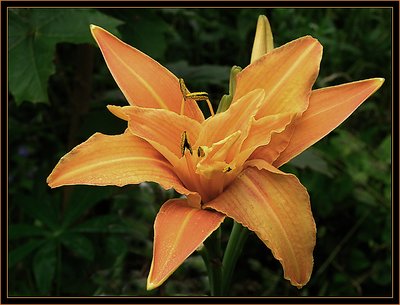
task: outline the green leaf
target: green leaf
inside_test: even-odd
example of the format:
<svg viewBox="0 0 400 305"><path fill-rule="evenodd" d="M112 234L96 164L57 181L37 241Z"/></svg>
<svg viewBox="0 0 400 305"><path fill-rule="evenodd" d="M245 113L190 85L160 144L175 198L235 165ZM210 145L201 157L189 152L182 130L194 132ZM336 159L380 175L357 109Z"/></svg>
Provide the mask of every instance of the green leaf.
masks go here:
<svg viewBox="0 0 400 305"><path fill-rule="evenodd" d="M387 164L391 164L391 135L387 135L381 143L377 149L376 152L381 160L382 160Z"/></svg>
<svg viewBox="0 0 400 305"><path fill-rule="evenodd" d="M106 238L106 247L109 253L111 253L114 257L123 256L128 252L128 249L127 242L123 239L119 237L113 236L109 236L111 237Z"/></svg>
<svg viewBox="0 0 400 305"><path fill-rule="evenodd" d="M364 253L357 249L354 249L351 253L349 257L349 261L351 262L351 268L355 271L360 271L365 269L371 266L371 264L368 260L368 259Z"/></svg>
<svg viewBox="0 0 400 305"><path fill-rule="evenodd" d="M390 259L386 259L383 261L376 261L372 268L373 269L372 278L373 282L374 282L380 285L388 285L391 283L392 279L392 268L391 261Z"/></svg>
<svg viewBox="0 0 400 305"><path fill-rule="evenodd" d="M371 205L375 206L377 205L377 201L376 200L373 196L368 190L358 187L354 189L354 193L357 199L361 202Z"/></svg>
<svg viewBox="0 0 400 305"><path fill-rule="evenodd" d="M116 215L104 215L92 218L78 225L73 228L73 232L88 233L102 233L125 234L129 234L135 238L146 239L146 235L142 231L148 231L148 225L139 220L135 220L135 224L131 226L124 223L122 219Z"/></svg>
<svg viewBox="0 0 400 305"><path fill-rule="evenodd" d="M155 59L163 59L167 48L167 35L171 30L171 25L167 23L153 10L143 10L139 12L136 10L125 12L121 12L120 17L127 22L124 25L119 27L123 40Z"/></svg>
<svg viewBox="0 0 400 305"><path fill-rule="evenodd" d="M95 251L92 243L89 239L82 235L74 233L65 233L60 236L62 244L66 246L69 250L78 256L88 260L92 261L94 257L94 251Z"/></svg>
<svg viewBox="0 0 400 305"><path fill-rule="evenodd" d="M56 252L57 245L54 241L50 241L43 246L36 254L33 261L33 269L37 287L41 294L49 294L52 284L53 279L55 274L57 258L57 250Z"/></svg>
<svg viewBox="0 0 400 305"><path fill-rule="evenodd" d="M36 8L34 9L14 9L9 11L9 86L17 104L27 101L35 103L48 101L47 90L47 83L48 79L55 71L53 61L56 44L61 42L78 43L95 43L90 33L89 26L91 23L106 27L109 31L117 32L115 27L122 22L105 15L93 9L46 9Z"/></svg>
<svg viewBox="0 0 400 305"><path fill-rule="evenodd" d="M227 66L213 65L205 65L193 66L189 65L186 61L178 61L178 62L167 64L167 68L180 77L185 79L185 83L186 82L190 91L200 91L202 87L196 88L192 88L189 83L193 82L199 86L203 86L212 84L215 85L223 85L228 82L230 73L231 67Z"/></svg>
<svg viewBox="0 0 400 305"><path fill-rule="evenodd" d="M332 177L332 173L329 170L327 163L324 159L320 157L317 150L313 148L309 148L301 154L290 161L290 164L298 168L302 169L306 168L310 168L310 169L323 174L329 177Z"/></svg>
<svg viewBox="0 0 400 305"><path fill-rule="evenodd" d="M83 215L83 213L101 201L111 196L114 187L106 187L96 188L85 186L76 186L69 200L68 208L65 213L63 219L63 227L66 228Z"/></svg>
<svg viewBox="0 0 400 305"><path fill-rule="evenodd" d="M31 240L24 244L11 251L10 250L8 265L9 263L9 268L11 268L16 264L22 260L31 253L42 244L45 242L42 240Z"/></svg>
<svg viewBox="0 0 400 305"><path fill-rule="evenodd" d="M60 224L58 221L58 213L57 208L60 201L55 198L50 197L46 194L37 194L36 193L37 197L33 196L20 195L16 196L16 200L24 212L31 217L38 220L51 229L55 230L59 228Z"/></svg>
<svg viewBox="0 0 400 305"><path fill-rule="evenodd" d="M12 240L22 238L38 236L42 236L46 234L48 232L45 230L37 226L26 224L11 224L9 227L9 231L8 236L9 240Z"/></svg>

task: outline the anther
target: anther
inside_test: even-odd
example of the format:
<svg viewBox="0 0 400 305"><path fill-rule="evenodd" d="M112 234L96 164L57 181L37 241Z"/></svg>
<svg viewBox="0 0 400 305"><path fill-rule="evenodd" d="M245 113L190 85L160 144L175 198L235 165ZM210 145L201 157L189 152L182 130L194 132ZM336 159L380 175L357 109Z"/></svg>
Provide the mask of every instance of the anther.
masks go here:
<svg viewBox="0 0 400 305"><path fill-rule="evenodd" d="M197 150L197 153L198 157L204 157L205 155L204 149L200 146L199 146Z"/></svg>
<svg viewBox="0 0 400 305"><path fill-rule="evenodd" d="M182 157L185 155L185 150L188 149L190 154L193 155L192 147L191 146L188 140L187 134L185 130L182 134L181 139L181 143L180 145Z"/></svg>
<svg viewBox="0 0 400 305"><path fill-rule="evenodd" d="M233 169L229 166L228 166L223 169L223 173L229 172Z"/></svg>
<svg viewBox="0 0 400 305"><path fill-rule="evenodd" d="M212 107L211 103L208 97L208 93L206 92L196 92L190 93L185 84L183 79L179 77L179 82L180 88L183 98L181 106L181 116L184 112L184 105L187 99L191 99L196 101L197 102L202 101L206 101L210 111L212 117L213 115L214 117L214 111Z"/></svg>

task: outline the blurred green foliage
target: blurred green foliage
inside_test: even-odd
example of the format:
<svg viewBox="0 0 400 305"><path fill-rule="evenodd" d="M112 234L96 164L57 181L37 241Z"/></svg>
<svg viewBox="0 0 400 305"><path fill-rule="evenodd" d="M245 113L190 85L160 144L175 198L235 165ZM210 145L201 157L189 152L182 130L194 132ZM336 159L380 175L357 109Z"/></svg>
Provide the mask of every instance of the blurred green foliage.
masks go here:
<svg viewBox="0 0 400 305"><path fill-rule="evenodd" d="M389 296L391 292L391 24L391 10L382 8L344 9L298 9L290 8L268 9L37 9L13 9L9 11L9 77L10 81L9 108L9 292L10 296L55 295L59 296L134 295L143 296L204 295L209 292L206 270L199 255L194 253L158 290L147 292L144 288L151 261L154 218L162 202L176 195L172 190L166 191L153 184L122 187L65 187L51 191L46 184L46 178L62 155L97 131L108 134L119 134L126 128L125 123L112 116L105 108L106 104L125 105L126 101L113 80L89 31L90 22L102 26L159 61L185 80L191 91L208 91L215 107L223 94L227 93L230 67L234 65L245 67L249 62L253 36L258 15L265 14L270 18L276 47L303 35L313 35L324 45L324 55L315 88L372 77L384 77L386 81L382 88L364 104L339 128L283 168L296 174L309 191L318 230L314 272L308 285L299 291L283 279L281 266L255 235L250 235L237 267L231 294L242 296ZM223 242L227 241L232 221L226 220L223 226Z"/></svg>

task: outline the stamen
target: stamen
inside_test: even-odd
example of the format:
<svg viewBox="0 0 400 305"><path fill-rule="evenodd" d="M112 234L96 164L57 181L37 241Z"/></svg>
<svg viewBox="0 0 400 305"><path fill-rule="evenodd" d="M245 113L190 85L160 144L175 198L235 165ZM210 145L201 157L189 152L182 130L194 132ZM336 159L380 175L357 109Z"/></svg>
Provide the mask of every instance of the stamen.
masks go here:
<svg viewBox="0 0 400 305"><path fill-rule="evenodd" d="M202 101L208 99L208 93L206 92L196 92L192 93L188 93L186 96L186 99L192 99L198 101Z"/></svg>
<svg viewBox="0 0 400 305"><path fill-rule="evenodd" d="M184 103L185 103L187 99L191 99L197 102L202 101L206 101L212 117L213 116L215 115L212 105L208 97L208 93L206 92L196 92L190 93L185 84L183 79L179 77L179 82L180 88L183 98L181 105L181 116L184 112Z"/></svg>
<svg viewBox="0 0 400 305"><path fill-rule="evenodd" d="M191 146L188 140L187 134L185 130L182 134L181 139L181 143L180 145L182 157L185 155L185 150L188 149L190 154L193 155L192 147Z"/></svg>
<svg viewBox="0 0 400 305"><path fill-rule="evenodd" d="M190 93L187 88L185 84L183 79L181 78L179 78L179 83L181 92L185 100L187 95L189 93Z"/></svg>
<svg viewBox="0 0 400 305"><path fill-rule="evenodd" d="M200 146L199 145L197 152L198 157L204 157L205 155L204 149Z"/></svg>
<svg viewBox="0 0 400 305"><path fill-rule="evenodd" d="M189 92L186 87L183 79L181 78L177 79L179 80L180 91L181 91L183 98L182 98L180 114L183 115L184 113L185 104L186 100L186 96Z"/></svg>
<svg viewBox="0 0 400 305"><path fill-rule="evenodd" d="M229 165L223 169L223 173L230 172L232 169Z"/></svg>
<svg viewBox="0 0 400 305"><path fill-rule="evenodd" d="M183 97L182 99L180 113L180 115L183 115L184 113L185 104L185 100Z"/></svg>
<svg viewBox="0 0 400 305"><path fill-rule="evenodd" d="M212 105L209 99L208 100L208 97L206 101L210 111L212 117L213 116L215 115L214 111L212 107Z"/></svg>

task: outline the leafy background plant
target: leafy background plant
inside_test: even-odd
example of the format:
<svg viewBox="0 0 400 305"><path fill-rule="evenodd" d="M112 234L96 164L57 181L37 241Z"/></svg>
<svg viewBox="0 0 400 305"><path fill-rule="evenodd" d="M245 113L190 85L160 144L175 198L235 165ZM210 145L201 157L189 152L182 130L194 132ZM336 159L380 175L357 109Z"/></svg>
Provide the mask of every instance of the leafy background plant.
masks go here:
<svg viewBox="0 0 400 305"><path fill-rule="evenodd" d="M206 271L200 256L194 253L161 288L148 293L144 288L151 260L154 217L162 203L175 195L173 190L165 191L155 184L145 183L137 186L109 187L70 186L52 190L46 184L46 178L62 155L97 131L107 134L119 134L126 128L125 123L111 115L105 108L106 104L125 105L126 101L115 84L90 34L89 27L91 23L102 26L159 61L185 80L191 91L208 91L215 106L223 94L227 93L229 72L231 65L247 66L258 14L266 14L271 21L276 47L308 33L319 39L325 48L316 88L372 77L384 77L386 81L382 88L364 104L339 128L283 168L296 174L309 191L318 230L314 272L308 285L299 291L284 280L281 267L268 250L255 236L251 235L239 260L231 293L240 296L389 296L391 290L391 10L382 8L334 9L186 9L176 8L154 9L14 9L9 10L9 195L9 229L8 233L9 296L31 295L78 296L105 295L137 295L142 296L205 295L209 291ZM227 219L223 225L223 243L227 241L231 223Z"/></svg>

